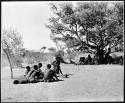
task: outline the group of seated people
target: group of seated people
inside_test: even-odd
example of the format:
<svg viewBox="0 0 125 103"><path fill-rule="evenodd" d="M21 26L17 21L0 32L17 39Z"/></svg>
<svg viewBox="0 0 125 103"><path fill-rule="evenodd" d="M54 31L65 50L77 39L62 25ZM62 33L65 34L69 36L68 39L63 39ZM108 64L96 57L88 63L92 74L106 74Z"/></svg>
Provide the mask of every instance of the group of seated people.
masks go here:
<svg viewBox="0 0 125 103"><path fill-rule="evenodd" d="M30 83L43 82L51 82L57 80L57 81L59 80L58 77L60 76L64 76L61 70L60 67L60 62L57 57L56 60L51 64L47 64L47 67L43 73L42 69L41 71L42 63L37 64L39 65L34 65L32 69L30 66L27 66L26 68L26 72L23 78L21 78L16 80L15 79L13 83L16 84ZM53 68L51 68L51 65L53 65ZM66 75L65 75L66 78L68 76Z"/></svg>
<svg viewBox="0 0 125 103"><path fill-rule="evenodd" d="M79 63L77 64L93 64L93 59L90 54L89 54L87 58L83 57L80 57Z"/></svg>
<svg viewBox="0 0 125 103"><path fill-rule="evenodd" d="M86 57L80 57L79 62L78 64L81 65L87 65L87 64L91 65L96 64L96 65L101 63L98 63L102 60L102 64L119 64L123 65L123 56L118 56L113 58L113 57L109 55L111 53L107 52L104 56L103 58L104 59L99 59L98 55L96 55L92 57L91 56L89 53L88 57L84 58Z"/></svg>

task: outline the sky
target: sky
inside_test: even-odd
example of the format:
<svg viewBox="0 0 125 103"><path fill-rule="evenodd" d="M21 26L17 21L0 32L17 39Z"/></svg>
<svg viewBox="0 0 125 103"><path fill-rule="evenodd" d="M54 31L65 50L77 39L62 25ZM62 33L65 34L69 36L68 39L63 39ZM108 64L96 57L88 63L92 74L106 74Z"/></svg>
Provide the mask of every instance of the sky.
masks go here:
<svg viewBox="0 0 125 103"><path fill-rule="evenodd" d="M38 50L43 46L50 47L54 47L55 45L51 39L50 38L50 30L44 26L46 25L44 24L49 24L48 20L52 15L52 11L51 13L50 8L48 4L50 2L2 2L2 27L8 28L12 26L17 29L22 37L24 44L24 48L36 50Z"/></svg>
<svg viewBox="0 0 125 103"><path fill-rule="evenodd" d="M1 19L2 23L2 28L8 28L12 26L12 27L16 28L22 37L24 44L24 48L32 50L39 50L41 47L45 46L49 48L50 47L56 47L55 43L51 40L50 35L50 30L44 26L46 25L44 24L49 24L49 23L48 19L53 16L51 9L50 11L50 6L48 4L52 1L42 2L36 2L32 1L28 2L21 2L17 1L19 2L2 2L2 15ZM76 3L75 1L72 2ZM56 2L57 4L57 1Z"/></svg>

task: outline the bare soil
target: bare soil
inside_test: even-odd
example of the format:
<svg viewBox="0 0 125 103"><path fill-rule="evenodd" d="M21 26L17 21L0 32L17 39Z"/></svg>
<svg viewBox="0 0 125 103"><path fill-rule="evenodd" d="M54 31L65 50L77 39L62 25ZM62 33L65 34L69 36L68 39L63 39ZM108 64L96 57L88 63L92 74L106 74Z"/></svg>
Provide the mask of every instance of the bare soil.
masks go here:
<svg viewBox="0 0 125 103"><path fill-rule="evenodd" d="M61 101L66 102L75 102L94 101L123 101L124 75L124 66L118 65L79 65L65 64L61 64L61 67L64 74L69 74L69 78L58 78L62 81L48 83L42 82L30 84L18 84L16 85L12 83L14 79L10 79L10 71L9 67L5 67L1 69L1 101L4 102L46 102L50 101L61 102ZM16 78L24 74L25 70L26 69L22 69L18 68L13 70L14 72L14 77ZM47 65L43 64L43 69L45 69Z"/></svg>

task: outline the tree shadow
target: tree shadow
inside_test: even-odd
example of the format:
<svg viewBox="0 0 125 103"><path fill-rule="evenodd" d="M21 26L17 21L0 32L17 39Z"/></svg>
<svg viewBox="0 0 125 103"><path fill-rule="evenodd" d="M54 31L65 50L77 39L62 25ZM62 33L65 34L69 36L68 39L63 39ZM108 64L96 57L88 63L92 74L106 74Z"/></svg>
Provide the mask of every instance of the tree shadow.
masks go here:
<svg viewBox="0 0 125 103"><path fill-rule="evenodd" d="M45 81L38 81L30 82L25 80L20 83L19 82L18 80L14 80L13 83L14 84L18 85L21 84L34 84L43 82ZM44 83L49 83L56 82L65 81L60 79L58 80L57 80L46 82Z"/></svg>
<svg viewBox="0 0 125 103"><path fill-rule="evenodd" d="M15 81L14 79L13 84L32 84L41 82L45 82L43 81L38 81L30 82L27 80L26 79L24 76L22 79L21 77L21 83L19 82L17 78L15 78ZM63 76L59 76L57 77L64 78L68 78L73 75L75 74L67 74L69 73L62 75ZM57 80L56 80L48 82L49 83L56 82L65 81L61 79Z"/></svg>
<svg viewBox="0 0 125 103"><path fill-rule="evenodd" d="M68 74L64 74L56 77L63 78L71 78L69 77L75 74L70 74L66 73Z"/></svg>

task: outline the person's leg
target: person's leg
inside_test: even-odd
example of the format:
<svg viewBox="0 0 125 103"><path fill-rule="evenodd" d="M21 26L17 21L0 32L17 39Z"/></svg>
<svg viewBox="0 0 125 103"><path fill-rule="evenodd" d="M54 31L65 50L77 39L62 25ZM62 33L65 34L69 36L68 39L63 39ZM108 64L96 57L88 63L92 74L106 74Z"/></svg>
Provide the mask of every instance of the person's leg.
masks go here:
<svg viewBox="0 0 125 103"><path fill-rule="evenodd" d="M14 80L13 83L16 84L25 84L31 82L29 80L25 78L26 79L22 79Z"/></svg>
<svg viewBox="0 0 125 103"><path fill-rule="evenodd" d="M48 79L47 82L51 82L51 79Z"/></svg>
<svg viewBox="0 0 125 103"><path fill-rule="evenodd" d="M31 83L30 82L30 81L26 79L25 80L21 80L20 83L21 84Z"/></svg>
<svg viewBox="0 0 125 103"><path fill-rule="evenodd" d="M30 83L35 83L40 82L36 79L32 78L30 79Z"/></svg>
<svg viewBox="0 0 125 103"><path fill-rule="evenodd" d="M56 80L53 78L51 78L49 82L54 82Z"/></svg>
<svg viewBox="0 0 125 103"><path fill-rule="evenodd" d="M47 82L46 78L45 80L44 78L44 82Z"/></svg>
<svg viewBox="0 0 125 103"><path fill-rule="evenodd" d="M44 82L50 82L50 79L44 79Z"/></svg>
<svg viewBox="0 0 125 103"><path fill-rule="evenodd" d="M42 79L38 79L39 82L44 82L44 81L43 77Z"/></svg>

